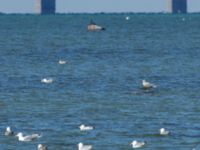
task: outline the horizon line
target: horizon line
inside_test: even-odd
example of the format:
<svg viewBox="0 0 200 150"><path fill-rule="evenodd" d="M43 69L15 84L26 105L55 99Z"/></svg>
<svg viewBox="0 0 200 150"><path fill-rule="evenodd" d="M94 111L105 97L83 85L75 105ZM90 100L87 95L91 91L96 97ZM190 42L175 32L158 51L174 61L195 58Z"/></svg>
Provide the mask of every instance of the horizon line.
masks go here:
<svg viewBox="0 0 200 150"><path fill-rule="evenodd" d="M64 14L62 15L67 14L165 14L180 15L195 14L199 14L200 12L200 11L191 12L183 13L179 13L175 14L165 11L161 11L159 12L56 12L53 14L42 14L32 13L28 12L30 13L19 12L15 13L16 12L10 13L0 12L1 15L10 15L15 14L34 15L60 15Z"/></svg>

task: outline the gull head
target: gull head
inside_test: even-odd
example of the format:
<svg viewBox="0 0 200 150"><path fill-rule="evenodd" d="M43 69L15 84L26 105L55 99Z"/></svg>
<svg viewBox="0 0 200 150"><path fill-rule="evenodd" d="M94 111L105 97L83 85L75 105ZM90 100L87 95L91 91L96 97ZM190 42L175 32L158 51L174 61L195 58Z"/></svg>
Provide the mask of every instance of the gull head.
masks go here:
<svg viewBox="0 0 200 150"><path fill-rule="evenodd" d="M78 127L81 129L85 128L85 124L84 126L83 124Z"/></svg>
<svg viewBox="0 0 200 150"><path fill-rule="evenodd" d="M19 132L16 136L17 137L23 137L23 133Z"/></svg>
<svg viewBox="0 0 200 150"><path fill-rule="evenodd" d="M48 149L45 145L39 144L38 145L38 150L47 150Z"/></svg>
<svg viewBox="0 0 200 150"><path fill-rule="evenodd" d="M142 83L146 83L146 80L142 80Z"/></svg>
<svg viewBox="0 0 200 150"><path fill-rule="evenodd" d="M83 147L83 143L79 143L78 146L79 148Z"/></svg>
<svg viewBox="0 0 200 150"><path fill-rule="evenodd" d="M148 84L150 83L145 80L142 80L143 87L144 86L150 85Z"/></svg>
<svg viewBox="0 0 200 150"><path fill-rule="evenodd" d="M165 128L161 128L160 130L160 134L161 133L165 132Z"/></svg>
<svg viewBox="0 0 200 150"><path fill-rule="evenodd" d="M6 129L7 132L12 132L10 127L8 126Z"/></svg>
<svg viewBox="0 0 200 150"><path fill-rule="evenodd" d="M42 144L38 144L38 149L42 148Z"/></svg>
<svg viewBox="0 0 200 150"><path fill-rule="evenodd" d="M131 145L136 145L138 142L135 140L131 142Z"/></svg>

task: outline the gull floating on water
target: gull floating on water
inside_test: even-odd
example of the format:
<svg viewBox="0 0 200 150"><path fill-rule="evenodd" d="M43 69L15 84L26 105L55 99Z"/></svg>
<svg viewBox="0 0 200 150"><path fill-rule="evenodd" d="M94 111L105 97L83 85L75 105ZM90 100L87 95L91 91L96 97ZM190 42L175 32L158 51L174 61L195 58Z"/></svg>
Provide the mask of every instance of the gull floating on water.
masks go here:
<svg viewBox="0 0 200 150"><path fill-rule="evenodd" d="M134 148L140 148L142 147L147 143L143 142L139 142L135 140L131 143L133 149Z"/></svg>
<svg viewBox="0 0 200 150"><path fill-rule="evenodd" d="M84 145L83 143L79 143L78 146L78 150L92 150L92 145Z"/></svg>
<svg viewBox="0 0 200 150"><path fill-rule="evenodd" d="M10 136L14 135L14 133L9 126L6 128L6 130L4 134L6 136Z"/></svg>
<svg viewBox="0 0 200 150"><path fill-rule="evenodd" d="M152 88L156 88L157 86L151 83L146 81L147 80L142 80L142 82L143 88L148 89Z"/></svg>
<svg viewBox="0 0 200 150"><path fill-rule="evenodd" d="M126 20L129 20L131 18L128 16L126 16Z"/></svg>
<svg viewBox="0 0 200 150"><path fill-rule="evenodd" d="M62 60L58 60L60 61L57 63L62 64L66 64L66 61Z"/></svg>
<svg viewBox="0 0 200 150"><path fill-rule="evenodd" d="M82 124L82 125L79 126L80 130L83 131L93 130L95 128L91 126L86 126Z"/></svg>
<svg viewBox="0 0 200 150"><path fill-rule="evenodd" d="M28 136L23 136L23 132L22 134L21 132L17 134L16 137L18 137L18 140L21 141L27 142L32 141L41 137L42 136L38 134L26 135Z"/></svg>
<svg viewBox="0 0 200 150"><path fill-rule="evenodd" d="M40 144L38 144L38 150L48 150L47 146Z"/></svg>
<svg viewBox="0 0 200 150"><path fill-rule="evenodd" d="M90 24L88 26L88 31L104 31L105 29L105 28L98 25L94 22L92 21L94 20L90 20Z"/></svg>
<svg viewBox="0 0 200 150"><path fill-rule="evenodd" d="M53 82L53 79L51 78L45 78L40 81L43 83L44 83L48 84Z"/></svg>
<svg viewBox="0 0 200 150"><path fill-rule="evenodd" d="M166 128L162 128L158 131L160 131L160 135L169 135L170 132L165 129Z"/></svg>

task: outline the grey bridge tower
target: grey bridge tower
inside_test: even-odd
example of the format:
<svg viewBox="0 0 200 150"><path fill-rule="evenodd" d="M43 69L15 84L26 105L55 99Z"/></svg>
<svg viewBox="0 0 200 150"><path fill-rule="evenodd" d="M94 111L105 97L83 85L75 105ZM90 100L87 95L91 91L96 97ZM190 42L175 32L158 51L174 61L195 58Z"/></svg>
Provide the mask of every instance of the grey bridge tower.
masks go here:
<svg viewBox="0 0 200 150"><path fill-rule="evenodd" d="M36 0L36 13L39 14L55 14L56 8L56 0Z"/></svg>
<svg viewBox="0 0 200 150"><path fill-rule="evenodd" d="M176 13L174 14L179 13L187 13L187 0L168 0L169 12L172 13Z"/></svg>

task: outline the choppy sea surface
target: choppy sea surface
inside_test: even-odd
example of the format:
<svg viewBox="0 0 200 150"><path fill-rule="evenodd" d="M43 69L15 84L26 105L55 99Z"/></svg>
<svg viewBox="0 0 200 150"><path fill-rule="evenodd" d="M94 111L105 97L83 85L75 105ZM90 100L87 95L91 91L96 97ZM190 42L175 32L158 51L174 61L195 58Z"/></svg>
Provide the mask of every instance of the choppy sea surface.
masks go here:
<svg viewBox="0 0 200 150"><path fill-rule="evenodd" d="M147 150L187 150L198 149L200 142L200 44L200 14L175 15L161 14L67 14L65 15L42 16L32 15L0 15L0 133L0 150L36 150L39 143L47 145L50 150L76 150L79 142L93 145L95 150L132 150L130 143L135 140L148 142L142 149ZM41 133L43 138L30 142L19 142L16 137L4 137L4 131L8 125L16 132L23 132L24 134ZM87 25L91 19L107 29L103 32L87 32ZM155 83L158 88L147 90L142 88L142 79ZM89 132L82 132L78 129L81 124L92 125L95 129ZM168 136L160 136L158 131L162 126L172 133ZM49 84L41 83L42 78L52 78L53 82ZM67 64L59 65L58 60L65 60ZM126 20L127 15L130 19Z"/></svg>

